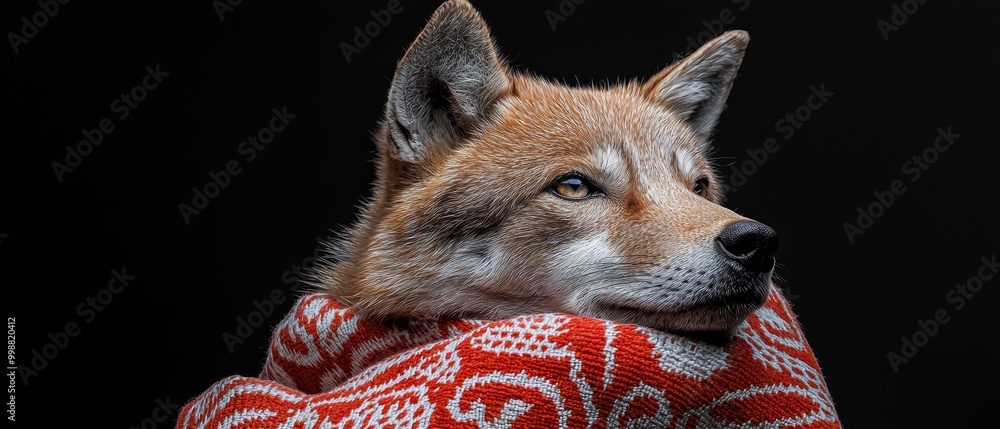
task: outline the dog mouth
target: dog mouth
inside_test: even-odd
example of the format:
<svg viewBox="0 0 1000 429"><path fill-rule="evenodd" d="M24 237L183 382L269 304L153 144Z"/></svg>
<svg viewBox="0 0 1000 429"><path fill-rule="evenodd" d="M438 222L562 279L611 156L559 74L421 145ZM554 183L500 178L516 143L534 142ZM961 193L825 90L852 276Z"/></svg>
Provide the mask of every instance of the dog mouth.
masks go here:
<svg viewBox="0 0 1000 429"><path fill-rule="evenodd" d="M617 302L611 301L601 301L594 304L600 310L606 310L618 312L642 312L646 313L653 312L657 313L676 314L695 311L710 310L721 310L751 306L755 308L762 305L766 296L757 291L747 290L711 298L700 302L684 305L661 306L637 302L621 301Z"/></svg>
<svg viewBox="0 0 1000 429"><path fill-rule="evenodd" d="M677 304L669 304L640 301L632 299L611 299L598 301L593 304L596 313L601 317L644 326L656 329L680 333L707 333L712 334L733 332L748 316L763 305L767 296L767 288L747 287L689 303Z"/></svg>
<svg viewBox="0 0 1000 429"><path fill-rule="evenodd" d="M705 309L703 310L734 308L735 307L742 308L748 306L759 307L763 304L766 297L766 291L761 291L753 289L747 289L711 298L687 307L687 311Z"/></svg>

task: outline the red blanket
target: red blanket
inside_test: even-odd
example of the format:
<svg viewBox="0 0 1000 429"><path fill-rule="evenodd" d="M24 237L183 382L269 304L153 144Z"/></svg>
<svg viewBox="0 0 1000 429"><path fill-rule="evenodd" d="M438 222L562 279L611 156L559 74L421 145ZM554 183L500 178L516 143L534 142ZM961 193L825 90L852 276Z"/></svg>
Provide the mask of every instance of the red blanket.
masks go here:
<svg viewBox="0 0 1000 429"><path fill-rule="evenodd" d="M182 408L177 428L716 428L840 428L840 423L819 366L791 310L779 291L773 288L765 306L750 317L734 340L722 346L632 325L563 314L532 315L497 321L452 320L385 324L359 318L327 295L313 294L302 298L275 329L264 369L258 378L232 376L219 381Z"/></svg>

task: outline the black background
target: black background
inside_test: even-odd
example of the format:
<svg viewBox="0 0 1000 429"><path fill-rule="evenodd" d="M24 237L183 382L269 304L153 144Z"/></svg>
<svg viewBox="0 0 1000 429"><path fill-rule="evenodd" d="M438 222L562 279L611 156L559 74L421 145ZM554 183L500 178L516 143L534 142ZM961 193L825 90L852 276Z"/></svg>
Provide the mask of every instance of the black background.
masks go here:
<svg viewBox="0 0 1000 429"><path fill-rule="evenodd" d="M80 331L36 376L17 382L17 418L22 427L43 427L58 421L103 421L106 427L137 427L163 399L179 406L228 374L256 375L262 365L271 328L292 305L288 297L245 342L230 350L222 338L275 290L292 297L287 272L312 254L317 239L350 223L372 180L373 132L395 64L438 3L402 0L402 11L347 63L340 47L388 1L307 4L243 1L221 19L210 2L69 2L17 53L4 46L3 137L0 152L0 271L4 317L16 317L17 363L23 366L69 322L80 323ZM992 328L998 304L994 278L959 311L945 297L998 252L995 110L998 37L994 29L998 8L973 2L928 0L885 40L876 21L890 20L895 2L736 2L586 1L553 28L544 13L558 10L559 0L525 2L475 1L513 66L562 81L588 83L650 76L689 47L686 38L718 30L710 21L729 8L735 19L723 27L749 30L751 42L714 142L726 175L771 136L781 145L726 203L732 209L773 226L781 235L778 270L824 373L841 417L846 427L965 427L995 411L998 355ZM239 160L243 171L187 226L177 208L230 160ZM51 166L104 117L113 118L116 129L60 183ZM842 227L899 178L908 189L851 245ZM266 125L275 107L298 115L251 163L236 151L239 143ZM941 308L951 317L896 374L886 358ZM109 103L142 81L146 66L158 65L170 75L121 121ZM915 183L902 170L904 163L933 145L939 126L962 135ZM87 324L76 307L105 288L113 269L123 269L136 278ZM813 85L835 93L786 141L775 122L807 102ZM20 33L22 18L41 10L35 1L4 2L0 31Z"/></svg>

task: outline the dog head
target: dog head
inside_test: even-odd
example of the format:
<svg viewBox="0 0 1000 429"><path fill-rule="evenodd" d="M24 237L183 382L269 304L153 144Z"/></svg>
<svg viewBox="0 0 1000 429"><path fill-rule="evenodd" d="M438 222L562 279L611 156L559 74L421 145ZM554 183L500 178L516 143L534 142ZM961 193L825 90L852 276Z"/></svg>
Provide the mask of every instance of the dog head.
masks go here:
<svg viewBox="0 0 1000 429"><path fill-rule="evenodd" d="M399 63L389 91L384 118L376 140L379 152L375 193L357 222L333 247L336 261L318 272L322 285L361 312L377 316L454 316L495 318L535 312L563 312L605 318L669 330L729 332L762 304L768 292L777 240L774 230L722 207L723 185L710 160L710 138L722 112L749 39L745 31L728 31L647 80L597 87L572 87L508 69L479 13L465 0L450 0L441 5Z"/></svg>

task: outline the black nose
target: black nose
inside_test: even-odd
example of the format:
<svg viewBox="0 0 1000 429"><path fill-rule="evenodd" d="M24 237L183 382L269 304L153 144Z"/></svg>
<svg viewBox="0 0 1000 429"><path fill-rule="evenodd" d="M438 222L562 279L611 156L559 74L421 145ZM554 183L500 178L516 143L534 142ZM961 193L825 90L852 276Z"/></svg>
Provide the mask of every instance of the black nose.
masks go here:
<svg viewBox="0 0 1000 429"><path fill-rule="evenodd" d="M777 233L771 228L759 222L748 220L741 220L727 224L717 238L718 247L723 254L739 263L747 270L753 272L765 272L771 270L774 264L773 255L778 246L778 240Z"/></svg>

